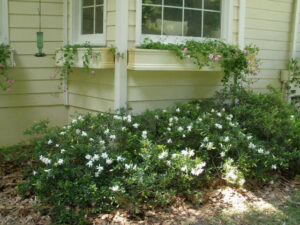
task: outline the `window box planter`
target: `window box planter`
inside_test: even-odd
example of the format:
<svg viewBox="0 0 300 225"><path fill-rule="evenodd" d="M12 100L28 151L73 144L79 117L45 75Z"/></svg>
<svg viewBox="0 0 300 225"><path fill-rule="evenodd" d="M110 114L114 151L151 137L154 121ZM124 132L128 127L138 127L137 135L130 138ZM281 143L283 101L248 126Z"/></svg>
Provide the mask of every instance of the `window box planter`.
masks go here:
<svg viewBox="0 0 300 225"><path fill-rule="evenodd" d="M16 65L14 56L15 50L14 48L10 48L10 57L6 59L6 62L9 67L15 67Z"/></svg>
<svg viewBox="0 0 300 225"><path fill-rule="evenodd" d="M199 67L195 64L194 64L192 60L186 59L180 59L174 52L166 50L140 49L128 49L128 70L141 70L172 71L222 71L222 69L218 63L215 63L208 67L208 66L203 67L199 70Z"/></svg>
<svg viewBox="0 0 300 225"><path fill-rule="evenodd" d="M114 68L114 58L109 48L92 48L93 52L93 54L95 54L98 56L94 59L90 58L89 61L89 68L94 69L107 69ZM74 56L74 62L73 67L82 68L84 67L83 62L83 58L86 53L87 53L88 49L86 48L78 48L77 51ZM59 49L58 48L56 55L56 66L63 66L64 64L63 56L64 54L63 50Z"/></svg>

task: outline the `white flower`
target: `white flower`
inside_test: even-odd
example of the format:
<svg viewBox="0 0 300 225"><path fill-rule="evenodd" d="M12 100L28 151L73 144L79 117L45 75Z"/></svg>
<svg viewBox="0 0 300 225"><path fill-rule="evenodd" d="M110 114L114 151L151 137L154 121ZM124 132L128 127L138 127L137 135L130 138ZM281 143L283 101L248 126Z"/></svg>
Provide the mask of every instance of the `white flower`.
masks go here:
<svg viewBox="0 0 300 225"><path fill-rule="evenodd" d="M121 157L123 156L118 156L117 159L117 161L125 161L125 158Z"/></svg>
<svg viewBox="0 0 300 225"><path fill-rule="evenodd" d="M58 147L61 145L57 144L54 146Z"/></svg>
<svg viewBox="0 0 300 225"><path fill-rule="evenodd" d="M31 173L35 176L37 173L38 172L34 171Z"/></svg>
<svg viewBox="0 0 300 225"><path fill-rule="evenodd" d="M171 166L171 161L169 159L167 162L168 167L169 166Z"/></svg>
<svg viewBox="0 0 300 225"><path fill-rule="evenodd" d="M219 111L217 114L217 116L222 117L222 115Z"/></svg>
<svg viewBox="0 0 300 225"><path fill-rule="evenodd" d="M263 154L264 152L265 151L261 148L259 148L258 151L258 153Z"/></svg>
<svg viewBox="0 0 300 225"><path fill-rule="evenodd" d="M57 163L60 165L62 165L64 161L63 159L59 159Z"/></svg>
<svg viewBox="0 0 300 225"><path fill-rule="evenodd" d="M168 111L164 109L164 110L161 111L165 113Z"/></svg>
<svg viewBox="0 0 300 225"><path fill-rule="evenodd" d="M291 115L290 118L292 120L294 120L295 116L294 118L294 115Z"/></svg>
<svg viewBox="0 0 300 225"><path fill-rule="evenodd" d="M113 118L117 120L121 120L122 118L122 117L118 115L114 115L114 117Z"/></svg>
<svg viewBox="0 0 300 225"><path fill-rule="evenodd" d="M172 155L172 159L175 159L177 156L177 154L175 153L173 154Z"/></svg>
<svg viewBox="0 0 300 225"><path fill-rule="evenodd" d="M89 141L93 142L95 140L93 138L89 138Z"/></svg>
<svg viewBox="0 0 300 225"><path fill-rule="evenodd" d="M213 108L211 111L212 113L216 111L214 110Z"/></svg>
<svg viewBox="0 0 300 225"><path fill-rule="evenodd" d="M192 129L192 125L188 125L190 126L187 126L187 129L190 133Z"/></svg>
<svg viewBox="0 0 300 225"><path fill-rule="evenodd" d="M158 121L159 117L158 115L157 115L155 115L155 119L157 119Z"/></svg>
<svg viewBox="0 0 300 225"><path fill-rule="evenodd" d="M172 143L172 139L171 138L167 140L167 143L170 143L168 144Z"/></svg>
<svg viewBox="0 0 300 225"><path fill-rule="evenodd" d="M221 152L220 155L222 158L225 156L225 152Z"/></svg>
<svg viewBox="0 0 300 225"><path fill-rule="evenodd" d="M46 173L50 173L51 169L46 169L44 170Z"/></svg>
<svg viewBox="0 0 300 225"><path fill-rule="evenodd" d="M104 153L101 154L101 156L103 159L107 159L108 158L108 154L104 152Z"/></svg>
<svg viewBox="0 0 300 225"><path fill-rule="evenodd" d="M81 132L81 130L80 129L76 129L76 131L75 131L78 136Z"/></svg>
<svg viewBox="0 0 300 225"><path fill-rule="evenodd" d="M272 165L272 169L276 170L277 169L277 165Z"/></svg>
<svg viewBox="0 0 300 225"><path fill-rule="evenodd" d="M180 112L180 108L178 108L177 107L176 112Z"/></svg>
<svg viewBox="0 0 300 225"><path fill-rule="evenodd" d="M190 150L188 153L189 156L191 157L195 155L195 154L194 150Z"/></svg>
<svg viewBox="0 0 300 225"><path fill-rule="evenodd" d="M178 117L174 116L174 119L177 123L179 119L178 118Z"/></svg>
<svg viewBox="0 0 300 225"><path fill-rule="evenodd" d="M187 136L184 134L181 136L184 138Z"/></svg>
<svg viewBox="0 0 300 225"><path fill-rule="evenodd" d="M52 144L53 142L50 138L48 141L48 145Z"/></svg>
<svg viewBox="0 0 300 225"><path fill-rule="evenodd" d="M222 129L222 125L217 123L215 125L216 128L221 129Z"/></svg>
<svg viewBox="0 0 300 225"><path fill-rule="evenodd" d="M159 159L163 159L167 157L168 156L168 152L164 151L158 156Z"/></svg>
<svg viewBox="0 0 300 225"><path fill-rule="evenodd" d="M65 132L60 132L60 135L65 135Z"/></svg>
<svg viewBox="0 0 300 225"><path fill-rule="evenodd" d="M256 148L256 144L255 146L251 141L248 147L252 149L255 149Z"/></svg>
<svg viewBox="0 0 300 225"><path fill-rule="evenodd" d="M208 136L207 138L206 136L203 140L204 142L208 142L209 140Z"/></svg>
<svg viewBox="0 0 300 225"><path fill-rule="evenodd" d="M51 159L45 158L47 157L43 157L42 154L39 159L45 164L48 165L46 164L51 164Z"/></svg>
<svg viewBox="0 0 300 225"><path fill-rule="evenodd" d="M134 123L133 126L133 127L137 129L139 126L139 124L138 123Z"/></svg>
<svg viewBox="0 0 300 225"><path fill-rule="evenodd" d="M129 115L127 117L127 122L131 123L132 121L132 117L133 116Z"/></svg>
<svg viewBox="0 0 300 225"><path fill-rule="evenodd" d="M225 118L227 119L225 120L231 121L233 117L231 114Z"/></svg>
<svg viewBox="0 0 300 225"><path fill-rule="evenodd" d="M194 168L192 168L191 173L193 175L198 176L205 170L198 168L200 169Z"/></svg>
<svg viewBox="0 0 300 225"><path fill-rule="evenodd" d="M83 130L81 135L86 137L87 136L89 135L84 131Z"/></svg>
<svg viewBox="0 0 300 225"><path fill-rule="evenodd" d="M177 130L180 132L182 132L184 130L183 127L180 126L180 128L179 126Z"/></svg>
<svg viewBox="0 0 300 225"><path fill-rule="evenodd" d="M171 128L169 127L166 129L169 131L171 131Z"/></svg>
<svg viewBox="0 0 300 225"><path fill-rule="evenodd" d="M213 142L209 142L206 146L207 149L209 150L214 149L214 145Z"/></svg>
<svg viewBox="0 0 300 225"><path fill-rule="evenodd" d="M116 135L110 135L110 139L114 140L115 138L116 140Z"/></svg>
<svg viewBox="0 0 300 225"><path fill-rule="evenodd" d="M265 155L269 155L270 153L270 151L266 151L265 154Z"/></svg>
<svg viewBox="0 0 300 225"><path fill-rule="evenodd" d="M100 140L99 143L99 144L104 145L105 143L105 141L104 140Z"/></svg>
<svg viewBox="0 0 300 225"><path fill-rule="evenodd" d="M109 129L106 129L104 132L104 134L108 134L109 133Z"/></svg>
<svg viewBox="0 0 300 225"><path fill-rule="evenodd" d="M187 170L187 166L185 166L181 168L181 171L184 172Z"/></svg>
<svg viewBox="0 0 300 225"><path fill-rule="evenodd" d="M110 190L114 191L118 191L119 190L119 186L117 185L110 188L112 189Z"/></svg>
<svg viewBox="0 0 300 225"><path fill-rule="evenodd" d="M81 114L78 118L78 120L83 121L83 118Z"/></svg>
<svg viewBox="0 0 300 225"><path fill-rule="evenodd" d="M248 141L249 140L253 138L253 136L247 136Z"/></svg>
<svg viewBox="0 0 300 225"><path fill-rule="evenodd" d="M199 117L198 120L200 122L204 121L203 120L203 119Z"/></svg>
<svg viewBox="0 0 300 225"><path fill-rule="evenodd" d="M109 158L106 159L106 164L110 165L111 163L112 165L113 160Z"/></svg>
<svg viewBox="0 0 300 225"><path fill-rule="evenodd" d="M77 121L78 120L74 119L73 118L72 123L77 123Z"/></svg>
<svg viewBox="0 0 300 225"><path fill-rule="evenodd" d="M89 160L87 164L85 164L89 167L92 167L93 165L93 161L91 159L90 162Z"/></svg>
<svg viewBox="0 0 300 225"><path fill-rule="evenodd" d="M91 155L88 154L84 157L88 160L92 159L91 158Z"/></svg>
<svg viewBox="0 0 300 225"><path fill-rule="evenodd" d="M173 117L169 118L169 123L172 123L173 121Z"/></svg>
<svg viewBox="0 0 300 225"><path fill-rule="evenodd" d="M227 135L224 139L224 142L228 142L229 141L229 137Z"/></svg>
<svg viewBox="0 0 300 225"><path fill-rule="evenodd" d="M92 158L92 161L98 161L99 159L99 155L98 154L94 154Z"/></svg>
<svg viewBox="0 0 300 225"><path fill-rule="evenodd" d="M95 177L99 177L100 172L99 174L98 170L96 173L95 171Z"/></svg>
<svg viewBox="0 0 300 225"><path fill-rule="evenodd" d="M122 127L121 130L124 131L126 130L126 127Z"/></svg>
<svg viewBox="0 0 300 225"><path fill-rule="evenodd" d="M130 169L131 168L130 164L125 164L125 169Z"/></svg>
<svg viewBox="0 0 300 225"><path fill-rule="evenodd" d="M142 134L143 139L146 139L147 137L147 131L143 131Z"/></svg>
<svg viewBox="0 0 300 225"><path fill-rule="evenodd" d="M182 150L181 153L184 157L185 156L189 155L189 152L186 150Z"/></svg>
<svg viewBox="0 0 300 225"><path fill-rule="evenodd" d="M99 173L103 171L104 168L99 164L96 168Z"/></svg>
<svg viewBox="0 0 300 225"><path fill-rule="evenodd" d="M271 182L270 180L270 184L273 185L274 183L273 179Z"/></svg>

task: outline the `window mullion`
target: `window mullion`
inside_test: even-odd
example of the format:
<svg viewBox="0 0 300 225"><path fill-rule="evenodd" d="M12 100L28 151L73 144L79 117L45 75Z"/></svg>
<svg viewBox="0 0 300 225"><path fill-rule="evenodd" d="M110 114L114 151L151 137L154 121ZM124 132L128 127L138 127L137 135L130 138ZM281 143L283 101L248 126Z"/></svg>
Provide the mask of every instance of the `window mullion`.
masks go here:
<svg viewBox="0 0 300 225"><path fill-rule="evenodd" d="M185 10L185 0L183 0L182 16L182 36L184 36L184 24Z"/></svg>
<svg viewBox="0 0 300 225"><path fill-rule="evenodd" d="M164 0L162 0L162 15L161 22L162 20L161 29L161 35L163 35L163 33L164 25L163 27L164 21Z"/></svg>
<svg viewBox="0 0 300 225"><path fill-rule="evenodd" d="M93 34L97 33L96 32L96 0L94 0L94 11L93 26Z"/></svg>

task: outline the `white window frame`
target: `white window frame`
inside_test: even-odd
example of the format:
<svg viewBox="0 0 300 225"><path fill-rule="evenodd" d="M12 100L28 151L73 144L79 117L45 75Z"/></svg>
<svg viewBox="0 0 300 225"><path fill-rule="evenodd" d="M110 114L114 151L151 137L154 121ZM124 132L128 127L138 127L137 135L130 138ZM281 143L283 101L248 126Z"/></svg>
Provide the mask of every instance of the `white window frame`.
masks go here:
<svg viewBox="0 0 300 225"><path fill-rule="evenodd" d="M5 44L9 44L9 39L8 22L8 0L0 0L0 44L4 43Z"/></svg>
<svg viewBox="0 0 300 225"><path fill-rule="evenodd" d="M106 44L106 12L107 0L104 0L103 13L103 33L101 34L87 34L85 35L81 34L81 27L82 19L81 21L82 15L82 9L81 4L82 6L82 0L71 0L71 10L70 14L71 20L71 28L70 43L73 44L83 44L87 42L91 45L101 46L105 46Z"/></svg>
<svg viewBox="0 0 300 225"><path fill-rule="evenodd" d="M142 34L142 0L137 0L136 17L136 46L140 46L144 41L146 37L147 38L154 41L162 41L165 43L182 43L188 40L192 40L201 41L205 40L205 38L199 37L185 37L181 36L161 35L152 35ZM232 31L233 9L233 0L220 0L222 1L221 10L221 36L220 40L224 41L227 43L232 43Z"/></svg>

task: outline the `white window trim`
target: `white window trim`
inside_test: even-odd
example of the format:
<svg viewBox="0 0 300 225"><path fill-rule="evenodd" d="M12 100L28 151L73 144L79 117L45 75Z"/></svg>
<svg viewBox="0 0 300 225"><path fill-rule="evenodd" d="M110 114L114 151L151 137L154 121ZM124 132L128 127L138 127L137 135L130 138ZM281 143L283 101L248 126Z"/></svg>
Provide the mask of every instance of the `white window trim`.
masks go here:
<svg viewBox="0 0 300 225"><path fill-rule="evenodd" d="M9 39L8 22L8 0L0 0L0 11L1 9L0 16L0 43L9 44Z"/></svg>
<svg viewBox="0 0 300 225"><path fill-rule="evenodd" d="M156 41L162 41L166 43L180 43L184 42L188 40L192 40L201 41L205 40L205 38L195 37L169 36L171 35L148 35L142 34L142 0L137 0L136 15L136 46L140 46L147 37L151 40ZM219 38L227 43L232 43L232 31L233 9L233 0L220 0L222 1L221 24L221 38Z"/></svg>
<svg viewBox="0 0 300 225"><path fill-rule="evenodd" d="M80 31L81 31L81 15L82 17L81 2L83 0L72 0L70 4L70 16L71 20L70 29L70 44L83 44L87 42L91 45L101 46L105 46L106 44L106 9L107 3L106 5L107 0L104 0L103 17L103 34L82 35Z"/></svg>

